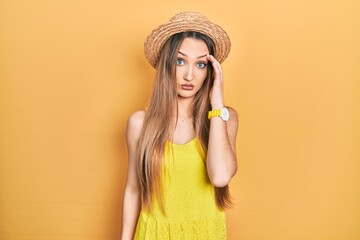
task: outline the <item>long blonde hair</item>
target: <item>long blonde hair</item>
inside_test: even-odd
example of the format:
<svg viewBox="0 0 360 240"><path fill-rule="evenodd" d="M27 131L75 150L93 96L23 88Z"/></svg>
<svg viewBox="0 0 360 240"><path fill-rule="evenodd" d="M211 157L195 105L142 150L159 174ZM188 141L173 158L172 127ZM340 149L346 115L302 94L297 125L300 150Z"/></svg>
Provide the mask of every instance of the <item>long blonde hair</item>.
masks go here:
<svg viewBox="0 0 360 240"><path fill-rule="evenodd" d="M177 109L177 97L175 73L176 73L176 62L179 49L184 39L188 37L203 40L209 49L209 53L213 55L216 50L213 41L206 35L196 32L182 32L174 35L165 43L156 66L156 73L153 91L145 116L142 131L137 150L138 168L138 172L141 188L141 202L146 209L150 210L154 195L158 200L160 208L164 213L162 181L162 156L166 141L172 139L172 134L169 130L171 126L172 120L175 117L173 109ZM206 152L209 139L210 122L207 117L207 113L211 108L209 94L214 80L212 67L209 63L207 70L207 76L202 86L195 96L193 106L193 123L197 139L198 137L205 152ZM215 197L217 205L220 209L228 208L231 204L228 186L221 188L215 188Z"/></svg>

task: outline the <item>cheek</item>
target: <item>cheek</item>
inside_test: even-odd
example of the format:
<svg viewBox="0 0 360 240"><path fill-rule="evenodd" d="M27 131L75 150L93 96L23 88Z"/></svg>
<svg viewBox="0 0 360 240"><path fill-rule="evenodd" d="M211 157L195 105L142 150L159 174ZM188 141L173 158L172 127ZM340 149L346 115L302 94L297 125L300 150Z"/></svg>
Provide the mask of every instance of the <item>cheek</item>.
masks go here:
<svg viewBox="0 0 360 240"><path fill-rule="evenodd" d="M182 70L183 72L182 68L177 67L176 70L176 74L175 72L176 79L177 81L181 80L183 76L183 74Z"/></svg>
<svg viewBox="0 0 360 240"><path fill-rule="evenodd" d="M199 79L199 83L201 81L202 84L205 80L207 75L207 70L200 70L199 72L198 70L197 79Z"/></svg>

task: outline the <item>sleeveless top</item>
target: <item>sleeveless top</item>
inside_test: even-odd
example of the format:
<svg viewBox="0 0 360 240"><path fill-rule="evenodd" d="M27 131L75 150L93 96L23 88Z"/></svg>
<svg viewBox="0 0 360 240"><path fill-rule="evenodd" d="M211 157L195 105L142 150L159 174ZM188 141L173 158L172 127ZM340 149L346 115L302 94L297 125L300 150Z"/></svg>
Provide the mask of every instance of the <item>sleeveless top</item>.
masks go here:
<svg viewBox="0 0 360 240"><path fill-rule="evenodd" d="M208 177L205 161L206 156L198 140L195 138L184 144L176 144L168 141L165 146L164 154L163 191L165 214L160 210L159 204L156 198L153 200L151 213L142 208L139 216L135 234L135 240L165 240L169 239L204 240L226 240L226 228L225 213L217 207L214 194L214 188Z"/></svg>

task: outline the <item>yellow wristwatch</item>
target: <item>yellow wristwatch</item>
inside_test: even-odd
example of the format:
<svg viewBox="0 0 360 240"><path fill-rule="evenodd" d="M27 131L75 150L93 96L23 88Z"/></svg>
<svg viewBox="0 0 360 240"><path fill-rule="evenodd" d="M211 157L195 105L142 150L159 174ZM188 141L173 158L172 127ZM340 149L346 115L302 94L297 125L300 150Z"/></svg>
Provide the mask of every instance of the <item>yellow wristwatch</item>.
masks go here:
<svg viewBox="0 0 360 240"><path fill-rule="evenodd" d="M212 110L208 112L208 119L211 119L213 117L219 117L224 121L228 121L230 116L229 117L229 112L227 108L226 107L222 107L224 108Z"/></svg>

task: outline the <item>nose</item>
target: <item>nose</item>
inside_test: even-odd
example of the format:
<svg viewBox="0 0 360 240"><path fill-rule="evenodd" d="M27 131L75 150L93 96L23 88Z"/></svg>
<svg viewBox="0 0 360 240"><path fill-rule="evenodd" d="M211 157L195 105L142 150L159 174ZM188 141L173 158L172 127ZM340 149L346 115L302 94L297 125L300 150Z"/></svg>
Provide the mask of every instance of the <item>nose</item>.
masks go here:
<svg viewBox="0 0 360 240"><path fill-rule="evenodd" d="M193 79L193 69L190 65L186 70L184 74L184 77L183 78L187 81L192 81Z"/></svg>

